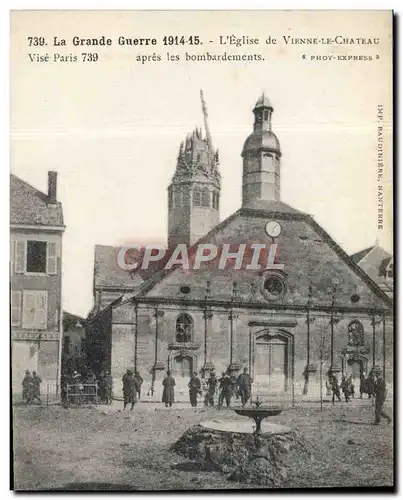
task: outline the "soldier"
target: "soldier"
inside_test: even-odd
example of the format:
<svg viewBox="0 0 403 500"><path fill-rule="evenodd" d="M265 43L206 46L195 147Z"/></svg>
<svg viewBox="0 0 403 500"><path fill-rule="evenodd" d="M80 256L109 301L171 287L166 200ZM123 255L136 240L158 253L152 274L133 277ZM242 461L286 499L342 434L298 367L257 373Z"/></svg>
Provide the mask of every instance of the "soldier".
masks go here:
<svg viewBox="0 0 403 500"><path fill-rule="evenodd" d="M136 381L132 370L128 369L122 378L123 388L124 406L123 411L126 407L130 402L131 405L130 410L133 410L136 399Z"/></svg>
<svg viewBox="0 0 403 500"><path fill-rule="evenodd" d="M210 374L209 378L207 381L207 387L206 402L206 406L211 405L209 406L214 406L214 396L216 389L218 381L215 375L214 371L213 370Z"/></svg>
<svg viewBox="0 0 403 500"><path fill-rule="evenodd" d="M231 379L230 375L227 373L223 373L221 378L219 382L220 382L220 386L219 407L221 407L225 398L226 404L228 409L230 407L231 399L231 398L233 394L233 382Z"/></svg>
<svg viewBox="0 0 403 500"><path fill-rule="evenodd" d="M340 402L341 402L340 391L340 389L338 381L336 376L335 375L331 375L330 378L330 384L332 392L332 402L334 405L335 401L336 396L338 400Z"/></svg>
<svg viewBox="0 0 403 500"><path fill-rule="evenodd" d="M32 378L30 373L29 370L25 370L25 375L22 382L22 389L23 387L22 394L22 398L27 402L25 403L30 404L32 401Z"/></svg>
<svg viewBox="0 0 403 500"><path fill-rule="evenodd" d="M251 377L248 373L247 368L244 368L244 370L243 374L240 374L237 380L237 384L241 399L242 406L245 406L250 397L251 391L252 378Z"/></svg>
<svg viewBox="0 0 403 500"><path fill-rule="evenodd" d="M141 393L141 387L143 383L143 379L140 375L138 371L136 369L135 374L137 389L137 397L140 401Z"/></svg>
<svg viewBox="0 0 403 500"><path fill-rule="evenodd" d="M111 404L112 402L112 378L109 371L107 370L106 369L104 376L104 394L105 400L107 404Z"/></svg>
<svg viewBox="0 0 403 500"><path fill-rule="evenodd" d="M32 401L36 399L41 403L40 394L40 385L42 381L40 377L37 375L35 371L33 371L32 378Z"/></svg>
<svg viewBox="0 0 403 500"><path fill-rule="evenodd" d="M168 369L167 374L162 383L164 388L163 390L162 401L165 405L167 407L171 407L174 401L174 388L176 384L175 380L173 376L171 376L171 373Z"/></svg>
<svg viewBox="0 0 403 500"><path fill-rule="evenodd" d="M341 384L340 386L345 398L345 401L348 402L350 401L350 395L351 385L344 375L343 374Z"/></svg>
<svg viewBox="0 0 403 500"><path fill-rule="evenodd" d="M192 407L196 407L197 405L197 398L198 394L201 394L201 382L199 378L197 376L197 372L194 372L191 377L190 381L188 385L189 389L189 393L190 401Z"/></svg>
<svg viewBox="0 0 403 500"><path fill-rule="evenodd" d="M387 419L387 423L389 424L391 423L391 419L389 415L383 411L383 406L387 396L386 384L384 380L380 374L374 376L376 377L374 392L375 392L375 420L374 424L377 425L381 422L381 417Z"/></svg>

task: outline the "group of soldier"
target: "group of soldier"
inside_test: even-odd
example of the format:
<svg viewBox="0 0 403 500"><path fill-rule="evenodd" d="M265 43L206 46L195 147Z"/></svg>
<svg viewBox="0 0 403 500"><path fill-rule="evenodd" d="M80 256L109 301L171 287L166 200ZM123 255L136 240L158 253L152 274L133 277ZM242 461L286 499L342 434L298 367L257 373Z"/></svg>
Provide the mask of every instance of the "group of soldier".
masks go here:
<svg viewBox="0 0 403 500"><path fill-rule="evenodd" d="M388 425L391 421L391 417L383 410L387 395L387 390L385 381L379 372L369 374L371 375L367 378L363 375L361 376L360 385L360 397L362 398L362 393L367 393L369 398L374 398L375 402L375 419L374 424L378 425L382 418L386 418ZM351 397L354 397L355 391L351 376L348 379L346 376L342 376L341 384L339 385L337 378L334 374L328 374L329 380L328 387L332 394L332 401L334 405L336 398L340 403L341 401L340 389L343 392L346 402L349 402Z"/></svg>
<svg viewBox="0 0 403 500"><path fill-rule="evenodd" d="M24 401L28 404L32 404L36 400L41 404L40 393L40 386L42 381L35 371L32 372L32 376L29 370L26 370L22 383L22 397Z"/></svg>
<svg viewBox="0 0 403 500"><path fill-rule="evenodd" d="M225 401L227 407L230 407L233 396L241 399L242 406L245 406L251 395L251 389L252 379L246 367L241 375L237 377L230 371L223 372L221 378L217 378L214 371L211 371L209 377L202 380L198 376L197 372L193 373L188 384L189 392L189 399L192 407L197 407L198 401L198 396L204 394L204 406L215 406L215 398L218 388L218 407L221 407ZM162 401L166 407L171 407L175 399L175 389L176 381L169 370L163 381L163 390Z"/></svg>

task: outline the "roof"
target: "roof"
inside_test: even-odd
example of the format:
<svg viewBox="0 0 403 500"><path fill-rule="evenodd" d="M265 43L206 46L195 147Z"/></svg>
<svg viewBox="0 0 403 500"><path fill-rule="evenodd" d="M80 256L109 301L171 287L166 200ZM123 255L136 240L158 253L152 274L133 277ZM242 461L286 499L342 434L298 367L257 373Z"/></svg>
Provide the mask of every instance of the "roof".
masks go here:
<svg viewBox="0 0 403 500"><path fill-rule="evenodd" d="M248 151L265 150L272 151L277 153L281 156L281 149L279 140L275 134L271 131L264 130L262 131L255 131L250 134L246 140L243 147L242 154Z"/></svg>
<svg viewBox="0 0 403 500"><path fill-rule="evenodd" d="M254 108L267 107L273 109L273 107L269 99L265 96L264 91L257 101Z"/></svg>
<svg viewBox="0 0 403 500"><path fill-rule="evenodd" d="M326 242L329 248L333 250L338 256L363 283L388 307L391 307L390 298L386 295L385 291L378 286L373 278L366 273L331 237L311 216L297 210L282 202L268 201L261 200L253 202L247 206L243 207L219 224L197 242L194 244L193 248L202 243L212 241L226 228L230 225L235 218L246 215L252 211L254 216L273 217L278 217L282 219L300 221L304 221L317 233L320 238L319 242ZM143 297L159 283L176 270L175 267L168 269L159 268L160 270L154 269L152 274L137 289L112 303L111 306L115 307L135 297ZM192 249L188 250L191 254Z"/></svg>
<svg viewBox="0 0 403 500"><path fill-rule="evenodd" d="M356 261L360 268L373 280L379 285L385 281L385 272L387 267L392 259L392 255L377 244L353 255L352 259L359 257L359 260Z"/></svg>
<svg viewBox="0 0 403 500"><path fill-rule="evenodd" d="M95 288L105 287L114 288L135 289L142 280L138 275L136 280L129 272L119 267L117 259L120 247L100 245L96 245L94 255L94 269L95 277L94 282Z"/></svg>
<svg viewBox="0 0 403 500"><path fill-rule="evenodd" d="M351 258L354 262L359 263L374 247L375 246L371 246L358 252L351 255Z"/></svg>
<svg viewBox="0 0 403 500"><path fill-rule="evenodd" d="M13 174L10 174L10 224L16 224L50 226L57 226L64 227L62 207L61 203L57 202L53 205L48 205L48 196Z"/></svg>

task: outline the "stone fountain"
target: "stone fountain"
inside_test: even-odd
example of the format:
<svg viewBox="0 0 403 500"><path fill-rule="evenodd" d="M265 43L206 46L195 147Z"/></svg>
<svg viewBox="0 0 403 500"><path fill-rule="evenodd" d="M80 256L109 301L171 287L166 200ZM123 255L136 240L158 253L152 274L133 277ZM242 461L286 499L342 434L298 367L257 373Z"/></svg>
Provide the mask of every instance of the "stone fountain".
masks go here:
<svg viewBox="0 0 403 500"><path fill-rule="evenodd" d="M234 412L239 415L249 417L248 420L236 418L220 418L203 421L187 430L173 446L171 451L226 474L229 479L254 484L269 486L280 486L285 484L289 473L292 469L294 463L300 461L310 461L312 457L310 445L306 442L304 438L288 427L268 421L268 417L278 415L284 410L280 407L262 404L258 398L250 407L234 408Z"/></svg>
<svg viewBox="0 0 403 500"><path fill-rule="evenodd" d="M262 421L266 418L270 416L274 416L279 414L283 411L280 407L274 406L261 406L261 401L257 398L253 406L249 407L243 407L239 409L237 408L233 410L239 415L249 417L255 421L256 427L254 433L257 435L262 433L261 428Z"/></svg>

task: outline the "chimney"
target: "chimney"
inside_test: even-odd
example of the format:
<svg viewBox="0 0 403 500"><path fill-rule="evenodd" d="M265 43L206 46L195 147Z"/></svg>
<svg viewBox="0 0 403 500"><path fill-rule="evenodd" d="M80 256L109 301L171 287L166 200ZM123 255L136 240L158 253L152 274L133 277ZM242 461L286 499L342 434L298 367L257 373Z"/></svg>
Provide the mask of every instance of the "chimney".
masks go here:
<svg viewBox="0 0 403 500"><path fill-rule="evenodd" d="M57 172L53 171L49 171L48 174L48 204L56 204L57 202Z"/></svg>

